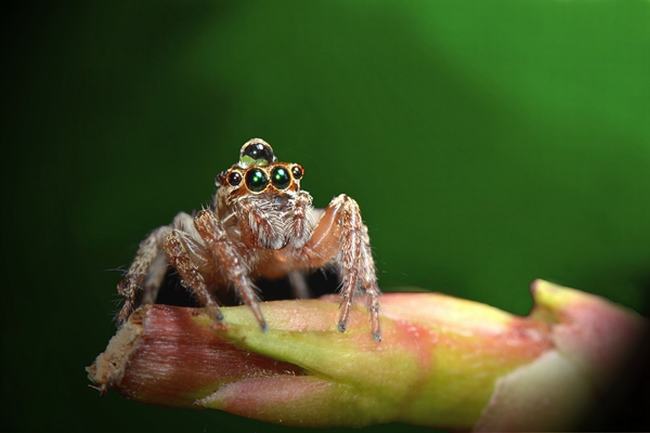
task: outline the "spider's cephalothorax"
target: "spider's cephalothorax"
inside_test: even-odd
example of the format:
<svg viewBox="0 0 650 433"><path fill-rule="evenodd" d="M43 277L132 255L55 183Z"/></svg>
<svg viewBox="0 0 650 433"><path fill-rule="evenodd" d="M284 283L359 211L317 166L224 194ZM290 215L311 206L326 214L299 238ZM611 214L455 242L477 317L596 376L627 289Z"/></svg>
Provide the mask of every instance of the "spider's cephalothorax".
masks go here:
<svg viewBox="0 0 650 433"><path fill-rule="evenodd" d="M141 243L132 265L118 286L118 291L126 299L117 319L122 323L134 309L138 292L143 291L143 303L153 303L168 267L172 266L179 274L183 283L197 298L199 302L212 309L217 319L222 319L216 299L220 291L233 287L243 302L250 306L261 327L266 328L253 283L256 277L277 278L288 274L298 296L305 296L303 272L333 264L341 275L341 311L338 324L339 331L345 331L354 294L360 290L366 294L374 338L380 341L378 288L367 229L363 223L357 203L345 194L335 197L326 209L313 209L311 195L299 187L305 171L300 164L278 162L270 145L261 139L251 139L242 146L239 161L217 176L217 191L212 209L204 209L193 216L180 212L171 224L155 230Z"/></svg>
<svg viewBox="0 0 650 433"><path fill-rule="evenodd" d="M249 247L261 247L276 250L289 246L295 248L303 247L313 228L312 216L308 211L311 206L311 196L305 191L300 191L300 182L305 171L300 164L277 162L271 146L258 138L245 143L241 150L239 162L217 176L217 183L219 188L215 198L215 206L218 217L228 225L234 226L243 242ZM225 220L229 217L237 217L231 224Z"/></svg>

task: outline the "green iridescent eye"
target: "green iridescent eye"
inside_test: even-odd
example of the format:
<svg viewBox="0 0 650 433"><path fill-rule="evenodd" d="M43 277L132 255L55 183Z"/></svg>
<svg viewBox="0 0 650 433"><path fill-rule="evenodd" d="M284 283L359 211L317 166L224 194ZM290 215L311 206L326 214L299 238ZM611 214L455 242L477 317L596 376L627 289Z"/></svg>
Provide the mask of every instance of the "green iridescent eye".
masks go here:
<svg viewBox="0 0 650 433"><path fill-rule="evenodd" d="M291 183L291 179L288 171L283 167L278 166L273 169L271 173L271 181L274 186L279 189L284 189L288 187Z"/></svg>
<svg viewBox="0 0 650 433"><path fill-rule="evenodd" d="M265 172L260 169L255 168L247 171L246 176L246 184L249 190L256 192L261 192L268 186L269 180Z"/></svg>

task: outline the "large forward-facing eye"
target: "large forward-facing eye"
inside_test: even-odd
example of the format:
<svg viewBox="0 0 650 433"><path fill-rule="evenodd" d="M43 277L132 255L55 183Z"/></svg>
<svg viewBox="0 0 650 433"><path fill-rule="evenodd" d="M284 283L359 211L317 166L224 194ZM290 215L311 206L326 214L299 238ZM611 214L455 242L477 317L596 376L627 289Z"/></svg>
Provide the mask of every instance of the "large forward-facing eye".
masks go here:
<svg viewBox="0 0 650 433"><path fill-rule="evenodd" d="M275 161L276 159L273 151L270 145L262 140L258 139L254 139L243 145L240 154L240 166L247 167L255 165L260 166L266 166Z"/></svg>
<svg viewBox="0 0 650 433"><path fill-rule="evenodd" d="M266 174L262 169L254 168L247 171L246 176L246 184L249 190L255 192L260 192L264 190L268 186L269 180Z"/></svg>
<svg viewBox="0 0 650 433"><path fill-rule="evenodd" d="M285 189L289 186L291 182L291 178L289 173L287 169L281 166L275 166L271 172L271 181L274 186L278 189Z"/></svg>

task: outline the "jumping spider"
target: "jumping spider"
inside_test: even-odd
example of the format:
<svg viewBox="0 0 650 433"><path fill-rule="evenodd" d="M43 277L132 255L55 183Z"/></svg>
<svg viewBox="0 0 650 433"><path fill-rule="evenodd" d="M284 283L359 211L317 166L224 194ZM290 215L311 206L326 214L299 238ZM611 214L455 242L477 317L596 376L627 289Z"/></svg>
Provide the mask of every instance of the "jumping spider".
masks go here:
<svg viewBox="0 0 650 433"><path fill-rule="evenodd" d="M299 288L301 272L333 264L341 276L339 331L345 331L354 294L360 289L366 293L373 337L379 342L381 338L379 319L379 292L367 229L363 223L358 204L344 193L334 198L325 209L313 209L311 195L299 187L304 174L303 166L295 163L278 162L270 145L263 140L254 137L242 146L239 161L216 177L217 191L211 208L202 210L193 216L180 212L171 224L157 228L143 240L127 273L118 285L118 293L126 299L116 320L124 322L136 306L137 295L142 291L142 303L154 303L169 265L176 270L184 287L188 288L200 303L211 309L217 321L224 318L213 295L232 286L242 301L249 306L262 329L266 330L266 323L260 308L253 280L258 277L275 278L286 276Z"/></svg>

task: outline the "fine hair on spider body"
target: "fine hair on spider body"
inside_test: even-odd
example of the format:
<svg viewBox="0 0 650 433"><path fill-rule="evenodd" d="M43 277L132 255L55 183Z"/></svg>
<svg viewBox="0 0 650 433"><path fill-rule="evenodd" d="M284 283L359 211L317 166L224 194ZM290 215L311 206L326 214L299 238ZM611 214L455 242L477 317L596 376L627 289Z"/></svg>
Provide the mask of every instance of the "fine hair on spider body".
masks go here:
<svg viewBox="0 0 650 433"><path fill-rule="evenodd" d="M118 292L125 300L116 319L122 324L137 306L135 302L141 293L143 303L154 303L169 266L176 270L183 284L195 297L197 301L211 311L216 320L224 320L217 301L223 290L234 289L242 302L248 305L263 331L267 328L253 281L257 278L276 278L288 276L297 296L304 297L306 290L303 274L309 270L332 266L337 269L341 280L341 304L337 327L342 333L346 330L354 295L358 292L365 293L373 339L381 341L379 291L367 228L363 223L359 207L355 200L344 194L336 196L325 209L313 208L311 195L300 187L305 171L301 164L278 161L271 146L262 139L253 138L242 145L239 161L217 175L216 180L217 191L213 199L213 207L191 215L181 211L171 223L153 230L140 244L132 264L118 285Z"/></svg>

